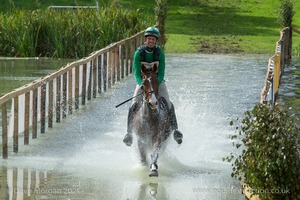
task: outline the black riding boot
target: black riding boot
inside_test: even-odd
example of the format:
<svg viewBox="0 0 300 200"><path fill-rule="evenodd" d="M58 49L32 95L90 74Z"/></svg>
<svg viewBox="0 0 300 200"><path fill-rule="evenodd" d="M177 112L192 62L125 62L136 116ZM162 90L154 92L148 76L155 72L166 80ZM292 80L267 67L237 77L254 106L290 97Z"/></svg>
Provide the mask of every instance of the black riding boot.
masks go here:
<svg viewBox="0 0 300 200"><path fill-rule="evenodd" d="M127 146L131 146L133 139L132 133L132 129L133 113L135 107L136 107L135 105L137 104L132 105L129 109L127 123L127 133L124 137L123 141Z"/></svg>
<svg viewBox="0 0 300 200"><path fill-rule="evenodd" d="M178 129L177 118L176 120L175 110L173 105L172 103L171 109L169 111L169 115L170 119L171 129L175 131L173 132L174 140L179 144L183 143L182 142L183 135Z"/></svg>

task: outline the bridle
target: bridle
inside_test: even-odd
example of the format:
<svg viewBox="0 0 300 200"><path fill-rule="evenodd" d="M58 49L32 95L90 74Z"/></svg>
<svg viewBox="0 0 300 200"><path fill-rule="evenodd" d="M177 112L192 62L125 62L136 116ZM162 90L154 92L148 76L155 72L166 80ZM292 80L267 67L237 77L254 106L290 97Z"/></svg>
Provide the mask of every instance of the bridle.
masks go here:
<svg viewBox="0 0 300 200"><path fill-rule="evenodd" d="M147 101L149 106L152 108L150 109L157 109L158 100L156 96L155 89L154 91L153 85L151 79L152 78L145 75L146 77L143 81L143 91L144 89L143 94L144 94L143 97L143 101ZM145 81L148 81L150 89L150 91L145 91ZM149 99L149 94L152 97L150 98Z"/></svg>

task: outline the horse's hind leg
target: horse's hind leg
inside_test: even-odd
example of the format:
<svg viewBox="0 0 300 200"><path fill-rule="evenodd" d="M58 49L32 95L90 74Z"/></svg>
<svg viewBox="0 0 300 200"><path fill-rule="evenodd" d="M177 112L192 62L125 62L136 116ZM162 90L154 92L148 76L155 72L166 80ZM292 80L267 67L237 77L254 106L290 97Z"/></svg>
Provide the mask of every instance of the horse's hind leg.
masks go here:
<svg viewBox="0 0 300 200"><path fill-rule="evenodd" d="M143 141L139 140L138 141L138 147L140 156L140 160L141 164L145 164L143 165L147 164L147 160L146 158L147 154L146 153L146 149L145 145L146 145Z"/></svg>

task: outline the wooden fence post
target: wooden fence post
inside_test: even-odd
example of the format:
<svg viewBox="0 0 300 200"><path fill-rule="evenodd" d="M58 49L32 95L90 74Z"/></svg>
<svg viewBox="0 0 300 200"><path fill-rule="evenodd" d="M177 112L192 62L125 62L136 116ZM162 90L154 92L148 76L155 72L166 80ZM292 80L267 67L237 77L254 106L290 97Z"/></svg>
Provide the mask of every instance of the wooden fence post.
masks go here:
<svg viewBox="0 0 300 200"><path fill-rule="evenodd" d="M119 57L120 61L120 67L121 75L121 79L124 79L125 75L125 65L124 67L125 63L125 44L121 44L123 45L120 45L119 50L120 59Z"/></svg>
<svg viewBox="0 0 300 200"><path fill-rule="evenodd" d="M108 56L108 52L106 53L104 53L103 58L103 66L102 70L103 74L102 72L103 76L103 88L105 93L107 90L108 74L107 70L108 66L107 67L108 63L107 65L108 61L107 56Z"/></svg>
<svg viewBox="0 0 300 200"><path fill-rule="evenodd" d="M91 96L92 86L92 79L93 67L93 63L91 59L90 64L90 68L89 73L88 77L89 75L88 84L88 91L87 100L91 100Z"/></svg>
<svg viewBox="0 0 300 200"><path fill-rule="evenodd" d="M48 127L51 128L53 127L53 80L49 81L49 95L48 99L49 97L48 113Z"/></svg>
<svg viewBox="0 0 300 200"><path fill-rule="evenodd" d="M82 82L82 105L85 105L86 97L86 81L87 67L86 62L83 66Z"/></svg>
<svg viewBox="0 0 300 200"><path fill-rule="evenodd" d="M125 53L125 66L126 76L130 75L129 74L129 55L128 55L130 51L129 48L129 42L125 42L125 51L124 49Z"/></svg>
<svg viewBox="0 0 300 200"><path fill-rule="evenodd" d="M37 138L37 96L38 90L36 87L33 91L33 100L32 98L33 105L33 109L32 113L33 111L32 118L33 116L32 121L32 137L33 139Z"/></svg>
<svg viewBox="0 0 300 200"><path fill-rule="evenodd" d="M25 95L25 106L24 123L24 145L28 145L29 143L29 119L30 113L29 115L30 105L30 92L27 92Z"/></svg>
<svg viewBox="0 0 300 200"><path fill-rule="evenodd" d="M62 117L63 119L67 117L67 73L66 71L63 75L63 88L62 95L63 93L62 108Z"/></svg>
<svg viewBox="0 0 300 200"><path fill-rule="evenodd" d="M72 82L73 84L73 71L71 68L68 72L68 114L70 115L72 114L73 106L72 108L72 104L73 100L72 102L73 87Z"/></svg>
<svg viewBox="0 0 300 200"><path fill-rule="evenodd" d="M107 78L108 83L108 87L110 90L112 83L112 71L113 65L112 67L113 63L113 54L111 49L108 53L108 61L107 74L108 80Z"/></svg>
<svg viewBox="0 0 300 200"><path fill-rule="evenodd" d="M115 49L115 64L117 77L117 81L120 81L121 80L120 76L121 78L121 73L120 58L120 46L117 46Z"/></svg>
<svg viewBox="0 0 300 200"><path fill-rule="evenodd" d="M18 115L19 109L19 97L17 96L18 97L14 97L14 122L13 139L13 152L17 153L18 151L18 125L19 119L18 121L19 117Z"/></svg>
<svg viewBox="0 0 300 200"><path fill-rule="evenodd" d="M56 122L58 123L60 122L61 114L61 76L60 76L56 78Z"/></svg>
<svg viewBox="0 0 300 200"><path fill-rule="evenodd" d="M79 108L79 70L80 66L76 66L75 71L75 110L78 110Z"/></svg>
<svg viewBox="0 0 300 200"><path fill-rule="evenodd" d="M94 59L93 62L93 68L92 66L93 71L92 75L93 79L93 83L92 86L93 84L92 94L93 98L96 98L97 92L97 66L98 62L97 59L98 57Z"/></svg>
<svg viewBox="0 0 300 200"><path fill-rule="evenodd" d="M7 113L6 102L4 102L1 107L2 111L2 158L5 159L8 157L8 142L7 133L8 135L7 128Z"/></svg>
<svg viewBox="0 0 300 200"><path fill-rule="evenodd" d="M98 56L98 93L101 94L102 92L102 80L103 78L102 67L103 69L102 64L102 57L103 53L102 55Z"/></svg>
<svg viewBox="0 0 300 200"><path fill-rule="evenodd" d="M41 133L45 133L45 127L46 113L45 108L46 110L46 83L44 83L41 87L41 96L40 113L41 129Z"/></svg>

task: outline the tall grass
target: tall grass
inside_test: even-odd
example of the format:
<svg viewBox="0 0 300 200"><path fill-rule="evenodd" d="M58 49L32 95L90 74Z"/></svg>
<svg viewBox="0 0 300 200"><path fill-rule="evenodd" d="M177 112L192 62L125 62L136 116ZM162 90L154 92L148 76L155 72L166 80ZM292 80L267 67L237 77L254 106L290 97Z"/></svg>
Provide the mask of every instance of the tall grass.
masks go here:
<svg viewBox="0 0 300 200"><path fill-rule="evenodd" d="M25 10L13 10L12 12L0 13L0 56L37 57L75 58L83 57L96 50L102 48L110 43L117 41L144 29L148 26L155 24L154 20L146 17L136 10L123 9L119 4L115 3L97 10L91 9L65 10L43 9L33 11Z"/></svg>

